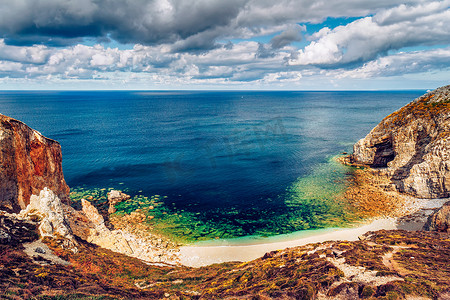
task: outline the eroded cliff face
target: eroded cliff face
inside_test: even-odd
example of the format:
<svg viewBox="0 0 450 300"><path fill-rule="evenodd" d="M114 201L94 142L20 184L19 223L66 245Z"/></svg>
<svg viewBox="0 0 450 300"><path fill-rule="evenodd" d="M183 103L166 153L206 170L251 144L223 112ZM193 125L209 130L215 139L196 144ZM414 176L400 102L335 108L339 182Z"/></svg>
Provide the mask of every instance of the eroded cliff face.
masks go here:
<svg viewBox="0 0 450 300"><path fill-rule="evenodd" d="M366 137L355 144L353 153L350 158L352 163L370 166L386 173L391 179L392 184L399 191L421 198L439 198L450 197L450 85L437 89L422 96L382 120Z"/></svg>
<svg viewBox="0 0 450 300"><path fill-rule="evenodd" d="M4 210L12 212L18 212L29 204L31 195L39 195L40 191L46 187L55 192L58 197L65 203L69 203L69 188L64 179L62 168L62 159L61 148L59 143L46 137L19 121L0 114L0 210Z"/></svg>

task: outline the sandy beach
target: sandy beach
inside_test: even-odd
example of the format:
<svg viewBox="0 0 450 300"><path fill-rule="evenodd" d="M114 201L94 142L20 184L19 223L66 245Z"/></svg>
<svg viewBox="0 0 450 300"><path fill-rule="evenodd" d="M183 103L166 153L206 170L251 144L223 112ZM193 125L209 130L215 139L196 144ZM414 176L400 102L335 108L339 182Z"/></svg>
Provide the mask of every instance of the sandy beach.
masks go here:
<svg viewBox="0 0 450 300"><path fill-rule="evenodd" d="M450 199L417 199L411 197L409 203L403 207L403 214L399 217L392 217L378 218L366 224L353 228L335 228L323 230L302 232L257 240L250 242L250 240L224 240L214 242L219 245L194 245L184 246L180 248L180 263L187 266L195 267L199 267L212 264L233 261L248 261L261 257L267 252L314 243L336 240L342 240L351 241L358 240L358 237L370 231L402 229L405 230L420 230L433 210L440 207Z"/></svg>

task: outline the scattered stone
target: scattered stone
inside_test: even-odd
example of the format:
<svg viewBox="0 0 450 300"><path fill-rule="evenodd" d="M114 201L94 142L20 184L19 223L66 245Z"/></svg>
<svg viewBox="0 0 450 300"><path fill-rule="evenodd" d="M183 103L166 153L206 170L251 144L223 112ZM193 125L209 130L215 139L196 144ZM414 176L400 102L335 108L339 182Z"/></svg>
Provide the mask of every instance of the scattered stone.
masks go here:
<svg viewBox="0 0 450 300"><path fill-rule="evenodd" d="M24 219L19 218L16 214L9 214L5 212L0 211L0 244L4 244L9 246L13 246L27 242L33 241L39 237L37 233L37 224Z"/></svg>
<svg viewBox="0 0 450 300"><path fill-rule="evenodd" d="M41 247L36 247L34 251L37 253L44 254L47 252Z"/></svg>
<svg viewBox="0 0 450 300"><path fill-rule="evenodd" d="M27 243L23 243L24 251L29 257L33 258L34 262L35 262L43 266L48 266L46 265L53 264L66 266L70 265L70 263L54 254L52 250L45 244L41 240L37 240L32 242Z"/></svg>
<svg viewBox="0 0 450 300"><path fill-rule="evenodd" d="M378 286L389 282L396 281L403 281L404 279L398 276L392 276L394 275L386 276L378 276L378 271L370 270L364 267L360 266L354 266L347 263L345 258L335 258L327 257L326 259L343 272L344 276L343 281L349 281L367 284L374 285Z"/></svg>
<svg viewBox="0 0 450 300"><path fill-rule="evenodd" d="M186 290L182 292L185 293L189 295L196 296L200 296L201 294L200 292L192 290Z"/></svg>

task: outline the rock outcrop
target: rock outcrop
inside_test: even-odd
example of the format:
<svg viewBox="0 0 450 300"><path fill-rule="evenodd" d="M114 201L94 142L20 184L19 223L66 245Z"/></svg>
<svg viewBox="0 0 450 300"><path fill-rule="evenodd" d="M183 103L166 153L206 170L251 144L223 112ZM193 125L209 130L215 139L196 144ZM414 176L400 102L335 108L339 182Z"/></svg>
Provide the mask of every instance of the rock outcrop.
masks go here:
<svg viewBox="0 0 450 300"><path fill-rule="evenodd" d="M15 214L11 214L1 211L0 212L0 244L14 246L28 242L34 241L38 238L37 227L35 223L30 221L17 218Z"/></svg>
<svg viewBox="0 0 450 300"><path fill-rule="evenodd" d="M108 193L108 200L109 204L108 213L111 214L116 212L116 210L115 205L119 203L127 200L131 198L130 196L120 191L116 190L113 190Z"/></svg>
<svg viewBox="0 0 450 300"><path fill-rule="evenodd" d="M82 199L82 211L88 220L89 221L83 224L89 227L89 231L87 236L80 236L85 240L92 243L115 252L123 253L131 256L134 252L131 248L127 241L123 236L122 233L115 230L112 231L105 226L103 217L99 213L96 207L92 205L88 200Z"/></svg>
<svg viewBox="0 0 450 300"><path fill-rule="evenodd" d="M168 261L165 255L167 251L177 252L175 250L155 247L148 241L122 230L111 230L105 224L104 218L90 202L82 199L82 210L78 211L70 206L69 189L64 179L62 168L62 155L59 143L46 137L19 121L0 114L0 211L4 211L24 222L28 221L37 225L40 238L49 237L58 239L63 248L76 252L79 246L76 237L110 250L149 261ZM115 204L126 200L131 197L119 191L111 191L108 196L110 213L115 212ZM11 236L0 227L0 242L5 243L11 242ZM177 255L173 252L172 259Z"/></svg>
<svg viewBox="0 0 450 300"><path fill-rule="evenodd" d="M12 212L18 212L29 204L31 195L38 195L42 189L46 187L54 191L59 198L65 203L69 203L69 188L65 182L62 170L62 159L61 148L59 143L46 137L19 121L0 114L0 210Z"/></svg>
<svg viewBox="0 0 450 300"><path fill-rule="evenodd" d="M431 231L445 232L450 233L450 201L445 203L442 207L433 213L428 219L424 227L424 230Z"/></svg>
<svg viewBox="0 0 450 300"><path fill-rule="evenodd" d="M32 195L30 199L30 203L25 209L20 212L19 217L39 221L40 224L38 228L40 237L48 237L63 238L65 248L77 251L76 246L76 242L67 218L64 212L62 201L50 190L45 187L38 195L40 196Z"/></svg>
<svg viewBox="0 0 450 300"><path fill-rule="evenodd" d="M351 163L369 166L385 173L390 179L393 186L399 191L420 198L441 198L450 197L450 85L439 88L420 97L382 120L367 136L356 143L350 159Z"/></svg>
<svg viewBox="0 0 450 300"><path fill-rule="evenodd" d="M65 211L73 233L82 239L106 249L151 262L156 262L177 263L178 257L177 248L168 249L163 247L158 247L152 244L152 240L145 239L123 230L111 230L106 227L103 216L98 212L97 208L85 199L81 199L82 205L82 211L77 211L70 207L66 206ZM120 192L121 195L129 196Z"/></svg>

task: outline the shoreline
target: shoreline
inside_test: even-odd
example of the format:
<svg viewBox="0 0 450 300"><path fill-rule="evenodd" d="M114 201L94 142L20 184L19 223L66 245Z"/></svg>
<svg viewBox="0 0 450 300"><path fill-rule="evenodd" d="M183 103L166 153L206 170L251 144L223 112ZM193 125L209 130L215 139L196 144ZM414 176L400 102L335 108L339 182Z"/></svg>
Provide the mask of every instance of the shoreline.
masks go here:
<svg viewBox="0 0 450 300"><path fill-rule="evenodd" d="M197 244L182 246L179 249L179 263L185 266L192 267L200 267L217 263L236 261L249 261L261 257L267 252L328 241L344 240L347 241L354 241L358 240L360 236L370 231L385 230L393 230L397 229L413 231L420 230L425 223L429 215L436 209L440 207L446 202L450 200L449 198L433 199L420 199L411 197L411 201L404 211L409 213L402 216L378 218L374 219L369 223L364 225L352 228L332 228L320 230L325 233L314 234L294 239L290 239L273 242L265 242L271 239L280 239L280 236L265 238L264 241L248 244L236 244L232 245L234 239L230 240L228 245L205 245ZM227 243L226 239L217 242ZM292 236L291 233L285 236Z"/></svg>
<svg viewBox="0 0 450 300"><path fill-rule="evenodd" d="M310 244L339 240L354 241L369 231L388 230L407 230L412 231L421 230L429 215L433 213L434 209L441 207L450 198L432 199L422 199L398 192L393 186L385 170L350 165L345 161L345 157L334 156L331 160L341 165L353 166L351 178L347 179L346 188L341 197L346 200L354 214L361 217L361 221L356 221L343 228L330 227L319 229L297 231L292 233L275 235L267 237L259 236L247 236L229 239L208 240L185 244L176 242L170 237L160 233L156 234L153 230L152 226L144 222L147 218L142 209L138 209L126 216L115 216L105 212L109 221L117 229L133 235L139 243L147 245L153 252L152 257L143 260L149 263L159 263L163 262L175 265L182 265L190 267L200 267L222 262L240 261L244 262L259 258L268 252ZM154 207L158 204L151 202Z"/></svg>

